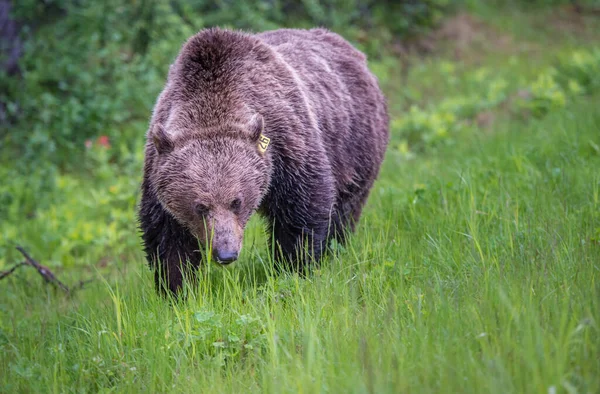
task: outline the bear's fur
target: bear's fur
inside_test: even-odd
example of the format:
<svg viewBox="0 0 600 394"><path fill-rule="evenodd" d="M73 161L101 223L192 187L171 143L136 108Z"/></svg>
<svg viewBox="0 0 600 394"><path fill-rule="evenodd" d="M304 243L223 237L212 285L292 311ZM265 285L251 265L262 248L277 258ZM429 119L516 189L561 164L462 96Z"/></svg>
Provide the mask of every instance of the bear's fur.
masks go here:
<svg viewBox="0 0 600 394"><path fill-rule="evenodd" d="M139 217L147 257L155 272L156 284L160 290L164 275L166 289L176 293L182 285L183 275L198 267L207 244L218 262L228 262L236 258L241 246L244 227L255 210L267 219L269 239L274 236L276 259L302 271L310 259L318 261L329 239L335 237L342 241L345 232L353 230L379 170L388 141L388 118L386 104L375 77L368 70L365 56L338 35L323 29L303 30L282 29L254 35L221 29L208 29L199 32L186 42L170 69L167 82L156 103L148 132ZM271 140L264 153L258 146L262 134Z"/></svg>

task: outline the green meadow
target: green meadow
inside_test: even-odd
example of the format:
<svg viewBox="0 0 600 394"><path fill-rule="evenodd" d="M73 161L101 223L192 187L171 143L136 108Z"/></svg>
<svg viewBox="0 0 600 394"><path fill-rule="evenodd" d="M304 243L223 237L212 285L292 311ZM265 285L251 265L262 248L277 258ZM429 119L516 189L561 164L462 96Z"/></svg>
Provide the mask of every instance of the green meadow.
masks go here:
<svg viewBox="0 0 600 394"><path fill-rule="evenodd" d="M15 248L19 244L69 286L91 279L71 294L46 283L32 267L22 266L0 281L0 392L16 392L388 393L424 392L527 393L600 393L600 95L600 29L566 35L542 29L537 33L510 25L511 19L534 24L545 14L532 11L518 13L472 7L469 18L477 19L478 37L505 36L511 43L501 47L482 47L479 41L468 42L457 56L452 41L430 54L411 54L409 71L402 71L400 56L390 54L371 63L386 92L392 117L390 143L383 167L355 234L343 245L332 244L332 252L307 277L273 272L261 219L253 218L246 232L242 257L228 269L210 263L200 269L198 286L187 288L188 298L181 303L156 296L152 277L142 253L135 215L140 180L146 119L120 119L119 127L129 140L90 138L74 166L15 166L11 152L0 159L0 270L6 271L24 259Z"/></svg>

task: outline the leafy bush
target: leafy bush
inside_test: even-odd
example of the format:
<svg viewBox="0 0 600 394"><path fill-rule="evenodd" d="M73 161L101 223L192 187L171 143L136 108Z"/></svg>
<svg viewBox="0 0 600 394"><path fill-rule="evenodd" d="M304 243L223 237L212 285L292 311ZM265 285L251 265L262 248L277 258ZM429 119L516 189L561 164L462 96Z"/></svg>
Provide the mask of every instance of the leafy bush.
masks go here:
<svg viewBox="0 0 600 394"><path fill-rule="evenodd" d="M574 51L563 57L556 67L548 69L540 73L538 77L526 90L530 94L518 102L519 107L531 110L534 116L542 116L552 110L563 107L571 96L583 94L588 94L600 89L600 50L596 49L587 51L579 50Z"/></svg>
<svg viewBox="0 0 600 394"><path fill-rule="evenodd" d="M136 235L135 207L142 159L142 150L130 151L123 145L111 144L107 136L88 142L79 163L80 169L77 174L62 174L53 166L31 166L24 175L22 166L8 167L0 166L0 178L11 181L0 183L0 238L4 240L0 245L0 268L18 258L14 248L17 244L25 246L33 255L47 256L44 263L53 266L70 266L102 261L110 256L110 260L119 259L126 250L137 250L139 241ZM121 165L116 165L109 160L114 155L121 156Z"/></svg>
<svg viewBox="0 0 600 394"><path fill-rule="evenodd" d="M563 59L557 67L557 82L561 84L564 88L576 93L590 93L600 88L600 48L592 51L588 51L578 50L572 53Z"/></svg>
<svg viewBox="0 0 600 394"><path fill-rule="evenodd" d="M412 150L421 151L436 144L441 141L447 140L450 134L459 126L453 113L444 111L426 111L413 106L408 113L403 116L393 120L391 124L391 131L394 136L401 138L406 141Z"/></svg>
<svg viewBox="0 0 600 394"><path fill-rule="evenodd" d="M51 2L48 7L59 8L64 15L57 22L38 27L26 42L25 53L20 63L22 79L2 78L0 90L7 93L0 98L6 105L9 119L15 125L5 136L7 141L20 148L19 155L30 161L34 160L59 163L77 163L85 140L100 135L108 135L112 140L129 141L131 146L138 142L142 130L135 130L135 135L124 135L121 125L135 119L147 119L151 105L163 82L170 59L177 49L175 45L168 52L164 42L181 41L193 31L183 28L179 20L164 18L153 24L154 34L163 36L156 47L144 52L139 38L145 30L134 23L131 29L128 21L137 18L134 7L119 7L117 1L76 3L64 1L60 6ZM28 20L36 15L37 7L27 8L27 4L18 3L17 14Z"/></svg>
<svg viewBox="0 0 600 394"><path fill-rule="evenodd" d="M284 26L327 26L357 42L366 41L372 54L379 55L382 41L370 35L388 38L393 34L410 34L431 26L439 19L449 0L406 0L394 2L384 0L358 1L335 0L319 1L264 0L249 2L224 0L216 2L206 0L161 2L109 0L103 2L60 0L43 2L24 0L14 4L14 14L25 26L25 52L20 62L22 78L10 78L0 74L0 103L4 103L9 121L13 127L0 132L0 138L20 149L16 153L27 161L40 160L66 165L77 163L84 140L106 134L112 141L126 141L130 149L142 142L143 126L124 135L122 125L134 120L147 120L153 103L164 81L168 66L185 40L201 28L215 25L259 31Z"/></svg>
<svg viewBox="0 0 600 394"><path fill-rule="evenodd" d="M476 93L448 97L430 108L421 108L413 105L408 112L393 120L391 126L392 134L397 143L397 149L407 157L411 157L410 152L418 152L430 149L438 144L451 142L454 134L472 124L477 115L483 112L497 109L504 103L518 112L522 110L536 117L544 116L550 112L564 107L573 96L594 92L600 89L600 50L577 50L567 54L556 66L542 70L536 78L521 88L518 94L510 93L507 81L501 77L491 77L487 68L481 68L471 73L467 79ZM457 78L454 68L442 63L440 69L449 80Z"/></svg>
<svg viewBox="0 0 600 394"><path fill-rule="evenodd" d="M566 95L562 88L557 82L555 76L556 73L554 69L551 69L541 73L535 81L531 85L529 91L531 96L522 102L521 106L530 109L534 116L542 116L552 110L559 109L565 106L566 102Z"/></svg>
<svg viewBox="0 0 600 394"><path fill-rule="evenodd" d="M442 19L450 4L450 0L412 0L405 1L386 0L374 2L378 5L374 9L374 19L384 26L389 27L392 33L398 35L406 35L422 33L436 24Z"/></svg>

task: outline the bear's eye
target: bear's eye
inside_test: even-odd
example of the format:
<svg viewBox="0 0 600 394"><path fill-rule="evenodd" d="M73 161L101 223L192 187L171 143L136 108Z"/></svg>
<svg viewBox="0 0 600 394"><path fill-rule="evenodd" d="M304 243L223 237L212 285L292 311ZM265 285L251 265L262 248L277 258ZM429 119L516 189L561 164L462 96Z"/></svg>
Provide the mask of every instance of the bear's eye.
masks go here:
<svg viewBox="0 0 600 394"><path fill-rule="evenodd" d="M239 211L239 210L241 207L241 201L240 199L236 199L232 201L230 205L230 209L235 212Z"/></svg>
<svg viewBox="0 0 600 394"><path fill-rule="evenodd" d="M209 209L206 205L199 203L195 205L195 211L198 215L203 216L204 216L208 213Z"/></svg>

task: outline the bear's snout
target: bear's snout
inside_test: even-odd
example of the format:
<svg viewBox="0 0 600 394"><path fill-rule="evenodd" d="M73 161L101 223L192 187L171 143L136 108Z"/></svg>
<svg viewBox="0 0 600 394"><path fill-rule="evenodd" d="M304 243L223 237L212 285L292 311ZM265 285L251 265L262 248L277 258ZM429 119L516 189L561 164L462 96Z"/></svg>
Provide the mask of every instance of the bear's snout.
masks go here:
<svg viewBox="0 0 600 394"><path fill-rule="evenodd" d="M213 251L214 259L219 263L225 265L229 264L236 260L238 256L238 252L234 250L220 249L214 249Z"/></svg>
<svg viewBox="0 0 600 394"><path fill-rule="evenodd" d="M211 227L212 255L213 259L220 264L225 265L229 264L237 260L242 246L243 230L234 214L224 209L218 209L212 214Z"/></svg>

